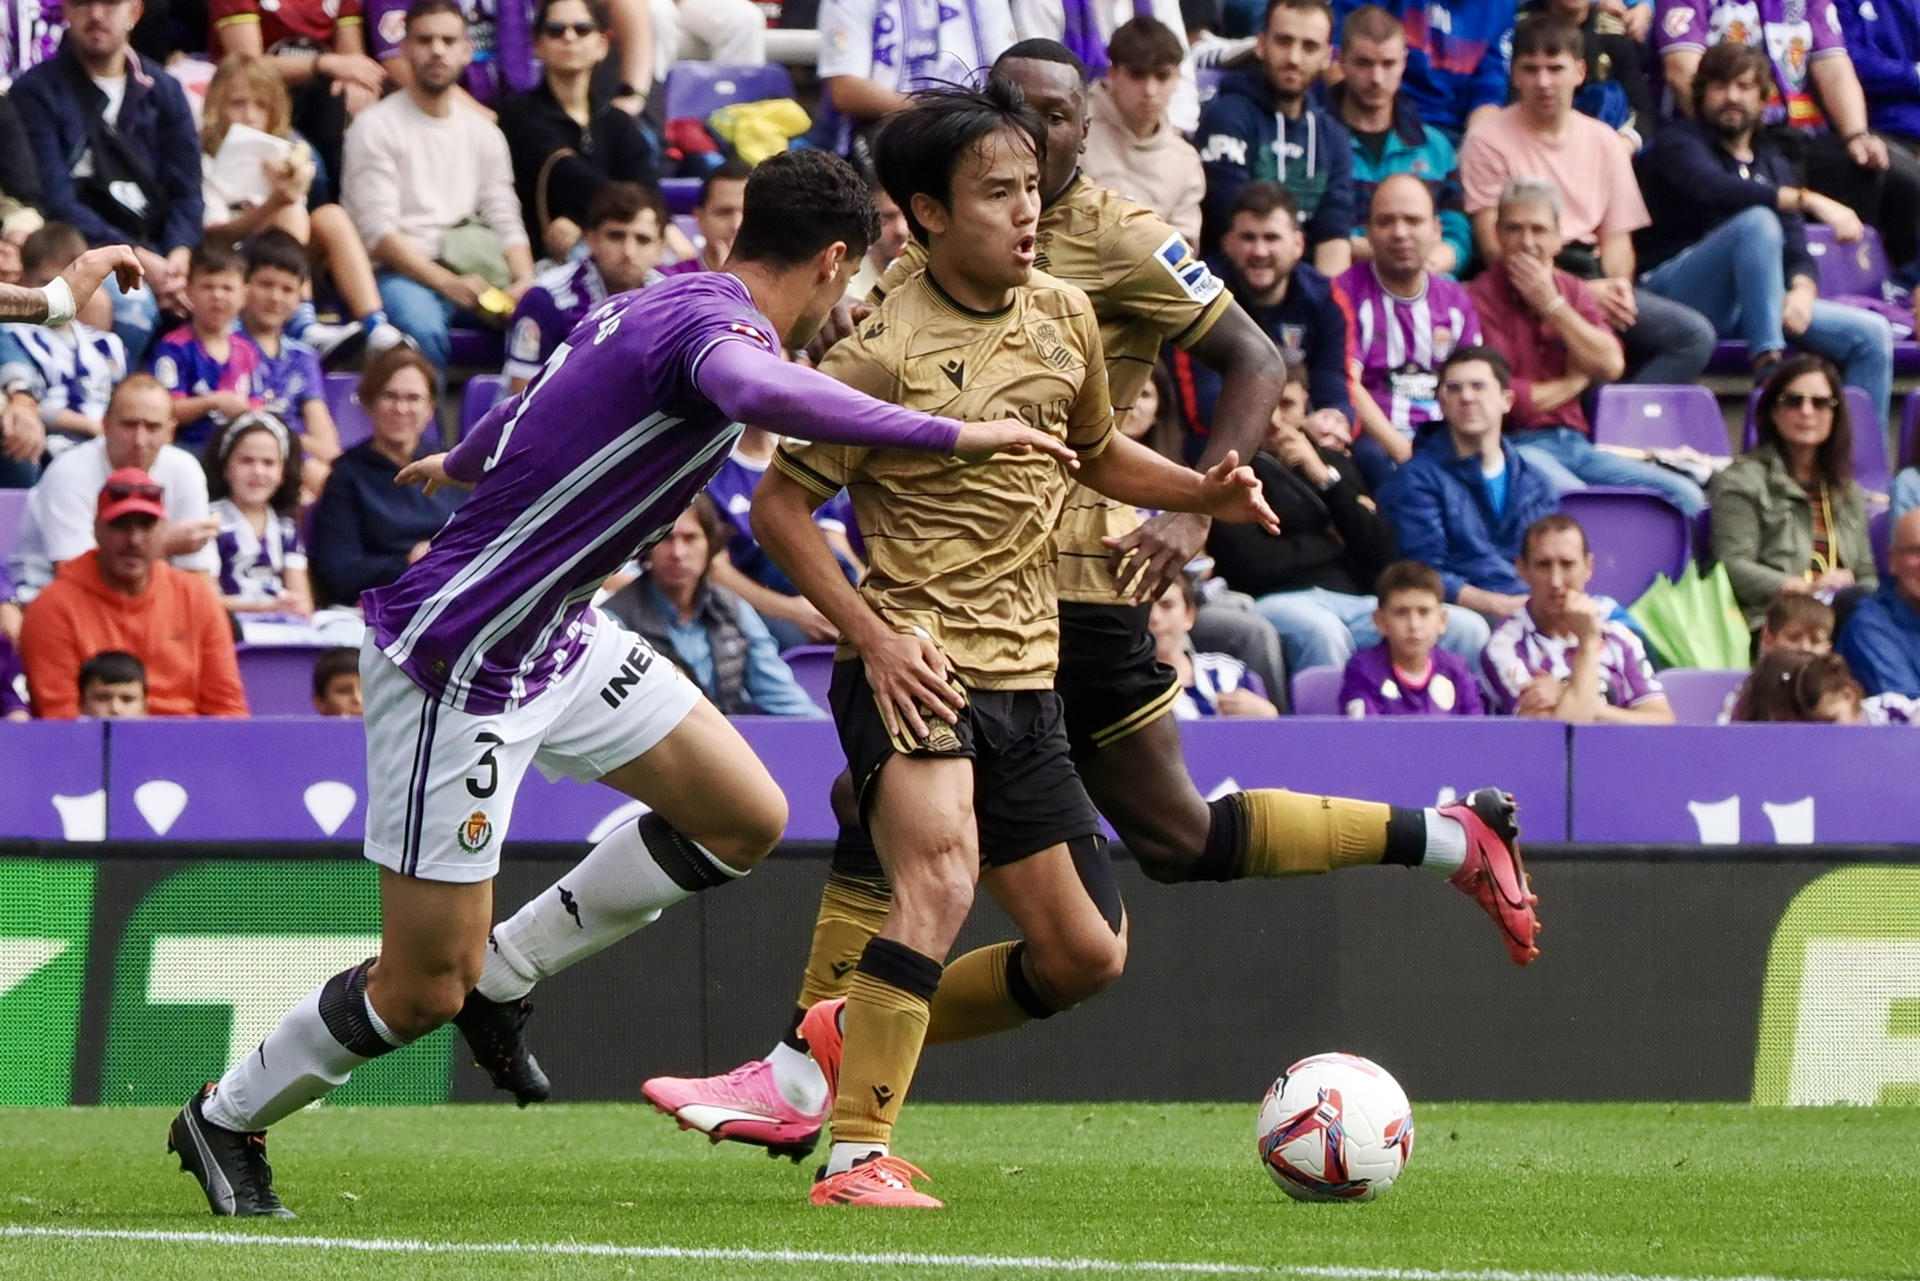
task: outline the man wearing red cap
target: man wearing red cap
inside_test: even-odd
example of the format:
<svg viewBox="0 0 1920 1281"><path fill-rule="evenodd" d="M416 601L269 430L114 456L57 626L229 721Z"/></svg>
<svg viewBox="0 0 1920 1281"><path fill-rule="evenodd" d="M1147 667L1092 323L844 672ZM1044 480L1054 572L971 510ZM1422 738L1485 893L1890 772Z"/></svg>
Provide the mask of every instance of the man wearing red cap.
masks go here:
<svg viewBox="0 0 1920 1281"><path fill-rule="evenodd" d="M150 715L246 716L248 711L239 675L230 624L212 585L200 575L177 570L160 559L166 516L162 487L145 471L126 467L111 472L97 499L94 549L61 564L55 578L27 609L21 635L21 649L35 714L44 719L72 719L78 715L78 674L83 661L95 653L114 649L135 655L147 666Z"/></svg>

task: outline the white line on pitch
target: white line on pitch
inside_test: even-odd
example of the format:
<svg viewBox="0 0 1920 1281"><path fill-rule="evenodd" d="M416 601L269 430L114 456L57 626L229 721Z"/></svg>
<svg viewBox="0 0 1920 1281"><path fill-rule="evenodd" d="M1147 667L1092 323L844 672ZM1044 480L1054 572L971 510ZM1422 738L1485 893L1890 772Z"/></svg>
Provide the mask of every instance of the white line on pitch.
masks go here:
<svg viewBox="0 0 1920 1281"><path fill-rule="evenodd" d="M0 1225L0 1238L36 1238L79 1241L104 1240L180 1245L301 1248L383 1254L463 1254L553 1256L788 1264L832 1264L977 1270L1012 1269L1057 1272L1294 1276L1334 1281L1788 1281L1768 1276L1710 1277L1628 1273L1466 1269L1378 1268L1331 1265L1259 1265L1196 1261L1133 1261L1077 1257L1013 1256L900 1252L851 1252L628 1245L582 1242L462 1242L399 1238L351 1238L293 1235L243 1235L212 1231L95 1229Z"/></svg>

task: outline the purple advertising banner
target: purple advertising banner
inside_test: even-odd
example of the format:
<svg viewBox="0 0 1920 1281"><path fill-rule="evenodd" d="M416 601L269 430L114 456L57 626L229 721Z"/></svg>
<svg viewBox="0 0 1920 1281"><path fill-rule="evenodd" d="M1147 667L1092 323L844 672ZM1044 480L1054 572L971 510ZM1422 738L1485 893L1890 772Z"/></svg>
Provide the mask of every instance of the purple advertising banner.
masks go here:
<svg viewBox="0 0 1920 1281"><path fill-rule="evenodd" d="M0 835L30 839L96 841L105 837L107 800L104 769L104 726L97 722L22 723L0 722Z"/></svg>
<svg viewBox="0 0 1920 1281"><path fill-rule="evenodd" d="M1633 726L1585 726L1573 731L1571 791L1572 839L1578 842L1705 844L1915 843L1920 840L1920 735L1912 728L1745 724L1664 727L1652 732Z"/></svg>

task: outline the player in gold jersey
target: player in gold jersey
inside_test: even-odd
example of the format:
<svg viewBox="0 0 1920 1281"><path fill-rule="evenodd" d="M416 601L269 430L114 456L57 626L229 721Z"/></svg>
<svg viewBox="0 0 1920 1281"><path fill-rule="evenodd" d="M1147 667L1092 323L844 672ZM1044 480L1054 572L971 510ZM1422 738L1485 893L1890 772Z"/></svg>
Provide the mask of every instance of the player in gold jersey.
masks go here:
<svg viewBox="0 0 1920 1281"><path fill-rule="evenodd" d="M811 1194L815 1205L938 1206L912 1186L917 1170L889 1154L890 1137L925 1041L983 1036L1074 1005L1109 985L1125 964L1125 918L1094 810L1073 769L1054 680L1058 631L1053 536L1070 484L1059 463L1037 457L970 464L895 451L784 445L754 498L753 523L763 547L843 636L830 699L859 803L894 891L879 933L863 945L844 999L815 1006L802 1029L834 1095L831 1154ZM1005 80L982 89L925 93L885 123L874 145L877 172L927 252L927 263L824 360L822 371L903 405L944 413L986 412L1019 418L1076 448L1082 482L1128 503L1275 525L1248 472L1230 455L1204 476L1164 459L1114 431L1099 324L1083 291L1034 271L1042 123ZM864 535L870 567L858 590L847 583L810 513L845 486ZM971 909L976 879L1020 929L1024 939L944 961Z"/></svg>

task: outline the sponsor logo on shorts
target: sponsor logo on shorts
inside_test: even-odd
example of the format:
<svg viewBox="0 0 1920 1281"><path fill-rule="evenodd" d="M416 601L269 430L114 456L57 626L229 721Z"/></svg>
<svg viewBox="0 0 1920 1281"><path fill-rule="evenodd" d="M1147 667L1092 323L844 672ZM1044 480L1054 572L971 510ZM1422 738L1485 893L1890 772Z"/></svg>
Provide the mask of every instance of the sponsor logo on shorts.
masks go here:
<svg viewBox="0 0 1920 1281"><path fill-rule="evenodd" d="M484 811L476 810L471 813L458 829L457 840L461 849L470 854L478 853L489 845L493 836L493 828L490 820Z"/></svg>
<svg viewBox="0 0 1920 1281"><path fill-rule="evenodd" d="M642 678L652 665L653 657L652 651L642 645L635 645L619 670L608 682L601 692L602 699L609 707L617 709L627 698L631 690Z"/></svg>

